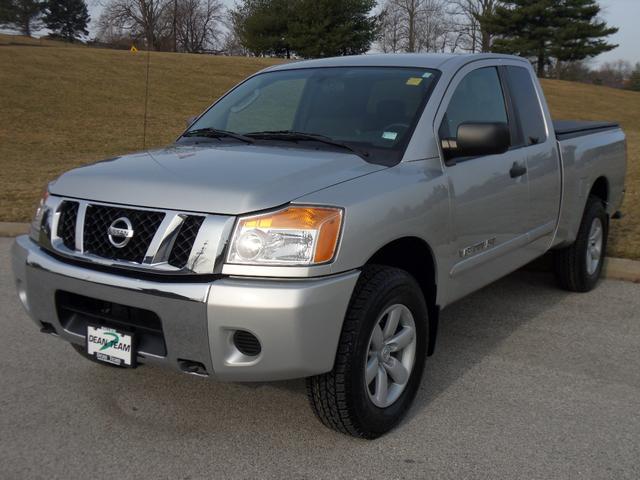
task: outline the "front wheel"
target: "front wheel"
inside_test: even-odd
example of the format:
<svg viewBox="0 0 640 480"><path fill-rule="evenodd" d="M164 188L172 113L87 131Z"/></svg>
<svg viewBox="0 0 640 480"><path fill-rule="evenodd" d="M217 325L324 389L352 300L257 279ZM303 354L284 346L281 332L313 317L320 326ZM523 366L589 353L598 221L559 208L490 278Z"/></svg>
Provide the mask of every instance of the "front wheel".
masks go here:
<svg viewBox="0 0 640 480"><path fill-rule="evenodd" d="M378 437L391 429L401 420L411 404L419 387L424 366L428 341L428 317L427 308L422 291L412 276L403 270L379 266L369 266L364 268L353 294L345 319L337 351L334 368L331 372L307 379L307 391L312 408L319 419L328 427L353 436L372 439Z"/></svg>
<svg viewBox="0 0 640 480"><path fill-rule="evenodd" d="M589 196L575 242L570 246L555 252L555 272L561 287L567 290L577 292L587 292L593 289L600 278L606 253L608 230L608 217L603 202L598 198Z"/></svg>

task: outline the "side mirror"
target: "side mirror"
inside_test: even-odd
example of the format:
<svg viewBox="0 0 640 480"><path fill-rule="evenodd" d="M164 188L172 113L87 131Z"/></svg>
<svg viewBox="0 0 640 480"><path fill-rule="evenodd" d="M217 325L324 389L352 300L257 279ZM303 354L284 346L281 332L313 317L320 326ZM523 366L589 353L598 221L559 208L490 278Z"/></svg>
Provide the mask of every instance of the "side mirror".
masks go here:
<svg viewBox="0 0 640 480"><path fill-rule="evenodd" d="M507 123L463 123L458 126L457 139L446 139L442 140L442 147L447 160L453 160L448 164L455 164L455 158L501 154L507 151L511 145L510 131Z"/></svg>
<svg viewBox="0 0 640 480"><path fill-rule="evenodd" d="M188 117L186 120L186 125L187 129L189 127L197 120L198 116L199 115L195 115L195 116Z"/></svg>

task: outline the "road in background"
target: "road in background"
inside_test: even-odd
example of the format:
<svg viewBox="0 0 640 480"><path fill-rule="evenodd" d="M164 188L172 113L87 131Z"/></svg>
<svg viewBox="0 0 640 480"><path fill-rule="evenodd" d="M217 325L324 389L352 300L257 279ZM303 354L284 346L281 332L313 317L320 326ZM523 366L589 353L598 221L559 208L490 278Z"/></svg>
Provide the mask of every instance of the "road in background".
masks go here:
<svg viewBox="0 0 640 480"><path fill-rule="evenodd" d="M10 239L0 239L0 477L7 480L35 478L146 478L169 479L232 478L260 479L317 478L488 478L594 478L640 479L640 285L606 280L592 293L581 295L558 291L547 273L519 272L457 303L443 312L436 354L428 360L420 392L407 419L395 430L377 441L356 440L325 429L314 417L307 403L303 380L268 384L225 384L149 367L127 370L104 367L84 360L63 341L39 333L20 306L14 292L9 259Z"/></svg>

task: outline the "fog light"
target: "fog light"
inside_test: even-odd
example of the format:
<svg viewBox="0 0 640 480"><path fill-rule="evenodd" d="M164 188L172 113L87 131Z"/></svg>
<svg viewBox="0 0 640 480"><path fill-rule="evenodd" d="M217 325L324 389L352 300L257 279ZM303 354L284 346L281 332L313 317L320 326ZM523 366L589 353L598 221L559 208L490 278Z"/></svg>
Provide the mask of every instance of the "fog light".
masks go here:
<svg viewBox="0 0 640 480"><path fill-rule="evenodd" d="M233 342L235 347L244 355L251 357L255 357L261 353L261 345L259 341L256 336L249 332L241 330L236 330L233 336Z"/></svg>

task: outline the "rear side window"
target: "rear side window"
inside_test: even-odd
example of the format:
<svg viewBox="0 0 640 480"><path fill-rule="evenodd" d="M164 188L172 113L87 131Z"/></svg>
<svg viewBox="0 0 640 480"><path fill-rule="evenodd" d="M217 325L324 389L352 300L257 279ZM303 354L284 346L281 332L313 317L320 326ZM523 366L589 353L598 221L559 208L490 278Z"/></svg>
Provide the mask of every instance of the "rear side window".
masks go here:
<svg viewBox="0 0 640 480"><path fill-rule="evenodd" d="M543 115L536 91L530 74L527 68L508 66L506 68L511 96L519 125L522 131L525 146L533 145L545 142L547 137Z"/></svg>
<svg viewBox="0 0 640 480"><path fill-rule="evenodd" d="M459 124L468 122L475 123L493 122L508 123L506 106L498 72L494 66L475 70L466 75L458 85L451 99L439 131L440 138L456 138Z"/></svg>

